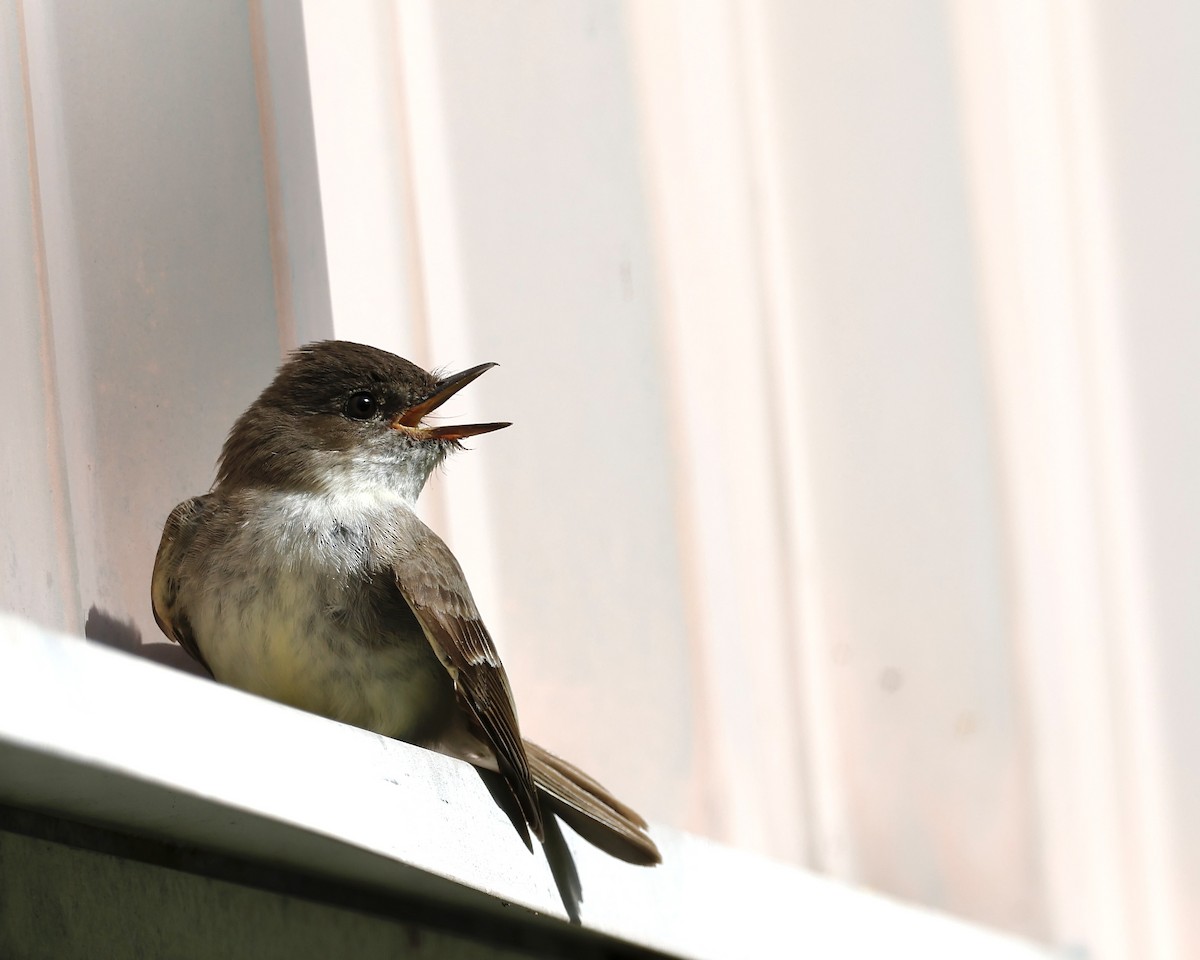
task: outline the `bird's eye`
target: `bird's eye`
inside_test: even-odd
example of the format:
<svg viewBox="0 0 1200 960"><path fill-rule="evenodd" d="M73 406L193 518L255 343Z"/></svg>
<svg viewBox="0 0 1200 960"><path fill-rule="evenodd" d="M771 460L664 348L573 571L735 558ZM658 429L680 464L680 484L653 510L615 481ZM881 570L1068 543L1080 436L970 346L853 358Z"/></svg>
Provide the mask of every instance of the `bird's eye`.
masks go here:
<svg viewBox="0 0 1200 960"><path fill-rule="evenodd" d="M379 403L371 393L363 391L352 394L347 401L344 410L345 416L351 419L364 421L372 419L377 413L379 409Z"/></svg>

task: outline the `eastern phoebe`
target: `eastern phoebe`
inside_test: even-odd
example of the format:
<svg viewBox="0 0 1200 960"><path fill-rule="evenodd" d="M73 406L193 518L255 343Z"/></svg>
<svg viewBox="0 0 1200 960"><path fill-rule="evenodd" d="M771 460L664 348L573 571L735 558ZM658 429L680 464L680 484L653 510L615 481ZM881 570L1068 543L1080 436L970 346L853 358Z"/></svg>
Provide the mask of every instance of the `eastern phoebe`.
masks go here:
<svg viewBox="0 0 1200 960"><path fill-rule="evenodd" d="M271 384L236 422L222 450L212 491L179 504L166 521L152 576L152 603L158 626L222 683L443 753L500 773L530 831L544 839L543 815L552 810L597 847L631 863L654 864L662 859L640 816L580 770L521 737L507 675L453 553L414 513L415 502L431 472L466 438L507 427L507 422L429 427L423 418L495 364L483 364L441 379L383 350L350 342L326 341L303 346L284 363Z"/></svg>

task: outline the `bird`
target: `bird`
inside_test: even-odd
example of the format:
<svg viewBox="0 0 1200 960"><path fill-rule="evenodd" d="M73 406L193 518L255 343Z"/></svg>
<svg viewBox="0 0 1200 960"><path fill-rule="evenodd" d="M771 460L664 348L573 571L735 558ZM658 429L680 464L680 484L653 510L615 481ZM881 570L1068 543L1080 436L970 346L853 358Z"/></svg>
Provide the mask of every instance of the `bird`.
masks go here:
<svg viewBox="0 0 1200 960"><path fill-rule="evenodd" d="M443 377L380 348L339 340L308 343L288 356L269 385L235 422L221 451L212 488L175 506L166 521L152 572L151 599L157 625L220 683L447 755L499 774L520 815L511 815L527 847L530 834L544 841L546 816L554 813L595 846L626 862L647 866L662 862L645 820L584 771L521 736L511 684L458 561L444 541L417 516L414 506L431 473L468 438L511 426L505 422L429 426L425 417L496 364L486 363Z"/></svg>

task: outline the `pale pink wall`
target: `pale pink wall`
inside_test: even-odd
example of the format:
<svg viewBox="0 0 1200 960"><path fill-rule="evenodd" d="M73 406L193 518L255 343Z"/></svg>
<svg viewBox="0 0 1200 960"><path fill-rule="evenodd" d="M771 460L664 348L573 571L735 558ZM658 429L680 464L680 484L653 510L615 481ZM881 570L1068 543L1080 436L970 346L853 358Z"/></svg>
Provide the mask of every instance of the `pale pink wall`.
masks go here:
<svg viewBox="0 0 1200 960"><path fill-rule="evenodd" d="M5 349L0 358L0 604L78 633L93 605L156 641L146 584L162 518L179 498L205 489L227 425L269 377L282 347L327 334L375 342L428 364L501 363L448 412L516 422L451 463L428 494L425 513L457 550L511 672L526 732L585 765L654 818L1102 958L1182 958L1200 951L1194 921L1200 841L1188 818L1197 798L1197 607L1196 258L1200 237L1196 154L1199 15L1187 4L751 2L395 3L39 4L0 1L0 270Z"/></svg>
<svg viewBox="0 0 1200 960"><path fill-rule="evenodd" d="M6 552L29 558L28 567L3 583L5 604L50 624L81 631L92 607L139 631L143 642L160 641L148 604L148 577L163 518L181 497L206 489L224 432L277 364L278 350L255 78L246 10L240 3L205 5L187 11L135 4L74 9L70 4L5 4L6 179L18 218L4 233L20 239L5 262L6 296L21 295L5 318L5 437L8 480L2 500Z"/></svg>

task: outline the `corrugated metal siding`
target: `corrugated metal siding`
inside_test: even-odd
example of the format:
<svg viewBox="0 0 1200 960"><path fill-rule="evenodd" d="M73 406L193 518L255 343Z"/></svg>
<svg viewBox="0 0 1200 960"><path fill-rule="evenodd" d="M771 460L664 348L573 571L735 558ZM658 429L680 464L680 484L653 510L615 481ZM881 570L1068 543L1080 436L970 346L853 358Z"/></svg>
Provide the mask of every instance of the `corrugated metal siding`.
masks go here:
<svg viewBox="0 0 1200 960"><path fill-rule="evenodd" d="M0 201L3 205L0 508L0 603L49 625L81 631L92 607L158 641L146 596L161 519L179 499L206 488L224 431L270 376L282 346L325 335L372 341L430 365L502 364L454 407L517 422L452 463L429 494L428 516L456 548L510 668L527 731L587 766L658 819L1104 958L1186 957L1200 952L1200 839L1186 814L1197 806L1200 530L1197 406L1200 14L1186 3L626 3L111 4L100 6L0 3Z"/></svg>

